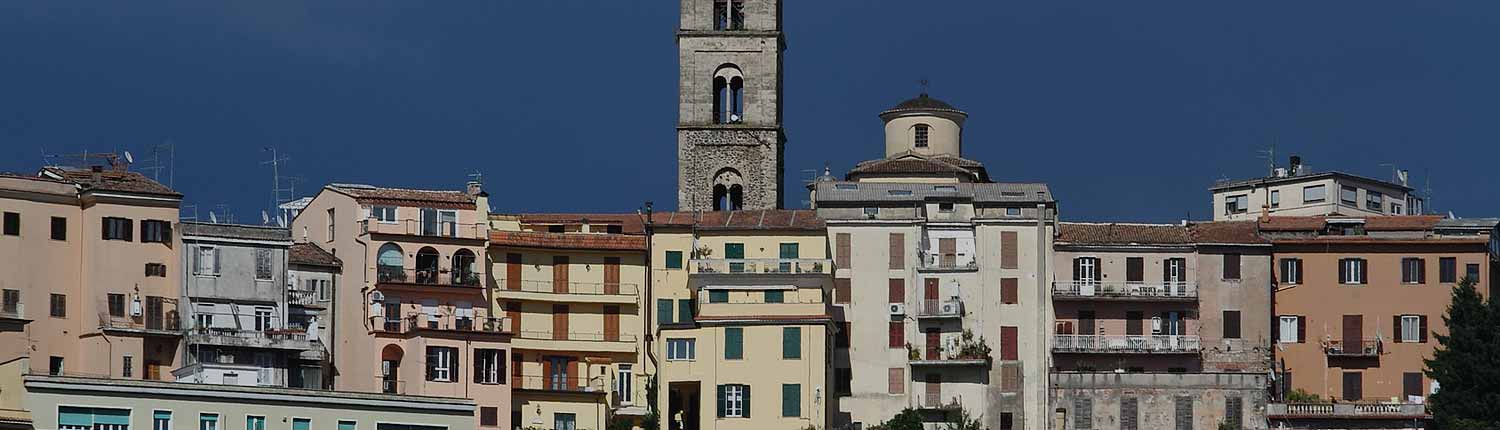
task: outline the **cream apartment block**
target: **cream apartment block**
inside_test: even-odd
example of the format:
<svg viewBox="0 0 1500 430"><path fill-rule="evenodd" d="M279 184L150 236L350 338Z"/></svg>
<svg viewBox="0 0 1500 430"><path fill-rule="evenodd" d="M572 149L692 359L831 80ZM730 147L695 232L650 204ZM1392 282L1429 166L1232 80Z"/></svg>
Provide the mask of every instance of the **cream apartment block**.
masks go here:
<svg viewBox="0 0 1500 430"><path fill-rule="evenodd" d="M489 251L494 289L493 315L503 315L512 323L511 420L514 426L562 429L605 429L612 421L637 422L646 412L646 374L641 360L646 329L642 304L646 272L646 241L638 215L546 214L491 215Z"/></svg>
<svg viewBox="0 0 1500 430"><path fill-rule="evenodd" d="M182 277L177 257L181 244L174 232L182 195L135 172L125 171L123 163L84 169L47 167L34 176L0 174L0 210L3 214L3 230L0 235L0 259L14 269L0 273L3 302L0 311L5 358L31 357L38 363L37 368L53 374L70 374L132 379L171 379L170 371L180 364L179 301Z"/></svg>
<svg viewBox="0 0 1500 430"><path fill-rule="evenodd" d="M830 395L832 376L829 368L834 319L829 301L832 290L832 262L828 258L824 223L810 210L749 210L699 213L683 212L653 214L649 225L651 268L650 296L654 304L651 348L645 359L654 372L658 407L662 410L661 430L829 428L836 399Z"/></svg>
<svg viewBox="0 0 1500 430"><path fill-rule="evenodd" d="M845 317L834 351L835 395L840 396L834 425L875 425L907 407L923 410L927 422L950 420L954 408L963 408L993 429L1045 428L1047 404L1050 251L1055 228L1056 203L1045 184L992 182L981 163L960 157L962 128L968 114L923 93L879 114L885 125L885 158L860 163L839 181L827 173L810 187L817 214L826 220L833 247L836 314Z"/></svg>
<svg viewBox="0 0 1500 430"><path fill-rule="evenodd" d="M510 362L510 329L504 317L491 312L489 280L483 272L488 236L487 197L476 182L463 191L416 190L352 184L331 184L322 188L292 221L292 234L322 248L343 262L343 271L333 292L340 309L331 321L338 336L332 343L336 390L463 398L476 401L478 428L510 428L511 387L505 366Z"/></svg>
<svg viewBox="0 0 1500 430"><path fill-rule="evenodd" d="M1314 173L1302 163L1301 157L1292 156L1289 167L1275 169L1266 177L1222 182L1211 187L1214 221L1253 220L1265 214L1283 216L1338 216L1420 215L1425 213L1424 201L1401 179L1402 183L1395 183L1334 171ZM1405 177L1404 171L1398 175Z"/></svg>
<svg viewBox="0 0 1500 430"><path fill-rule="evenodd" d="M1270 315L1272 291L1270 242L1258 236L1254 220L1184 224L1061 223L1055 245L1052 297L1055 323L1052 347L1051 402L1054 409L1052 429L1204 429L1226 424L1245 429L1266 429L1264 406L1271 356Z"/></svg>

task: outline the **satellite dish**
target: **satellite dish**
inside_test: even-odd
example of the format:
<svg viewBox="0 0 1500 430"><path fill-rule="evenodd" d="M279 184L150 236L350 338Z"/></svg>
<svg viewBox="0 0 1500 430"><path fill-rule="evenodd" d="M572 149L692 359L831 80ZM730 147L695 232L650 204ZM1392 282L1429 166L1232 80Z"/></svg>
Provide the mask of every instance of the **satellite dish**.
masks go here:
<svg viewBox="0 0 1500 430"><path fill-rule="evenodd" d="M216 224L218 223L216 215L211 211L209 211L209 214L210 222Z"/></svg>
<svg viewBox="0 0 1500 430"><path fill-rule="evenodd" d="M124 151L124 158L126 159L127 163L132 163L132 165L134 161L133 159L133 155L127 150L128 151Z"/></svg>
<svg viewBox="0 0 1500 430"><path fill-rule="evenodd" d="M261 213L262 217L262 225L266 225L270 224L270 219L266 211L262 209Z"/></svg>
<svg viewBox="0 0 1500 430"><path fill-rule="evenodd" d="M276 219L278 227L282 228L286 228L287 227L286 222L286 220L284 216L278 216Z"/></svg>

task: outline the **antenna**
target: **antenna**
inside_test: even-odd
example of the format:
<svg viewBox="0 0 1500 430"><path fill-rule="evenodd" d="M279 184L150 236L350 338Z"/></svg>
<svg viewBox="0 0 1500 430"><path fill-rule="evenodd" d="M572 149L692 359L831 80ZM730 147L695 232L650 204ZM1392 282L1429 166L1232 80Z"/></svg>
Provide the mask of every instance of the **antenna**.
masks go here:
<svg viewBox="0 0 1500 430"><path fill-rule="evenodd" d="M279 171L281 164L289 161L290 157L279 155L276 148L273 146L263 147L263 152L269 151L272 159L259 163L263 165L270 165L272 168L273 177L269 210L276 210L280 204L287 202L291 199L283 196L295 196L295 184L300 178L289 177L280 175ZM287 181L288 185L285 189L282 186L282 181Z"/></svg>
<svg viewBox="0 0 1500 430"><path fill-rule="evenodd" d="M265 225L269 225L270 223L270 219L267 211L263 210L261 211L262 219L262 224Z"/></svg>
<svg viewBox="0 0 1500 430"><path fill-rule="evenodd" d="M148 158L142 160L144 166L138 168L142 171L150 171L152 175L152 179L160 184L160 172L165 169L169 171L169 179L166 183L169 188L174 187L173 178L175 169L172 165L175 152L174 144L169 141L165 143L151 146L149 150L151 154ZM167 162L163 163L162 156L163 152L167 152Z"/></svg>
<svg viewBox="0 0 1500 430"><path fill-rule="evenodd" d="M190 204L181 206L179 218L183 221L198 221L198 208L196 204ZM192 215L185 215L189 210L190 208Z"/></svg>
<svg viewBox="0 0 1500 430"><path fill-rule="evenodd" d="M922 94L928 94L930 87L930 81L927 77L923 76L918 81L920 88Z"/></svg>
<svg viewBox="0 0 1500 430"><path fill-rule="evenodd" d="M1257 151L1260 154L1258 158L1262 158L1267 160L1268 176L1275 176L1276 172L1275 146L1274 143L1267 148Z"/></svg>

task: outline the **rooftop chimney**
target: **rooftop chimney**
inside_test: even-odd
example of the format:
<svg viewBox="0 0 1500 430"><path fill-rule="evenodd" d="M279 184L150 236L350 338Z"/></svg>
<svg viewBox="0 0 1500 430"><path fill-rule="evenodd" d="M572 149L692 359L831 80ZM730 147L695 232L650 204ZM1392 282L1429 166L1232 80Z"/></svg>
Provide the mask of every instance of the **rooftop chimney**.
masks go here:
<svg viewBox="0 0 1500 430"><path fill-rule="evenodd" d="M101 182L101 178L103 170L103 166L98 165L94 165L90 167L91 178L91 182L96 184Z"/></svg>
<svg viewBox="0 0 1500 430"><path fill-rule="evenodd" d="M466 182L466 194L472 197L476 197L483 192L482 187L482 183L476 180Z"/></svg>

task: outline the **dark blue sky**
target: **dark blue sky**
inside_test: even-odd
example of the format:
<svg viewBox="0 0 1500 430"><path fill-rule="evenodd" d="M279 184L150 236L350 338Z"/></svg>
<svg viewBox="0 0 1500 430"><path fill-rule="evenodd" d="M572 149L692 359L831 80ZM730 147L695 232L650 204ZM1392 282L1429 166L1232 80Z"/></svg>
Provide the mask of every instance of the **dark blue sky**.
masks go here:
<svg viewBox="0 0 1500 430"><path fill-rule="evenodd" d="M996 180L1049 182L1067 219L1158 221L1209 217L1208 187L1217 178L1255 176L1266 170L1256 151L1275 144L1279 160L1298 152L1314 170L1342 170L1388 179L1390 162L1411 170L1417 185L1431 178L1435 208L1468 217L1500 215L1496 161L1500 151L1500 55L1500 1L1318 1L1231 2L786 0L786 102L788 207L803 206L802 179L828 162L838 174L859 161L881 156L879 111L918 92L918 79L930 78L932 94L970 112L964 156L985 162ZM65 2L19 0L0 4L0 171L33 171L46 153L132 149L139 159L157 142L176 142L176 187L202 208L228 203L241 222L255 219L269 199L268 144L290 154L289 172L304 178L299 195L332 181L459 189L470 171L482 171L499 211L630 211L649 199L669 210L675 202L676 0L206 2L199 0Z"/></svg>

